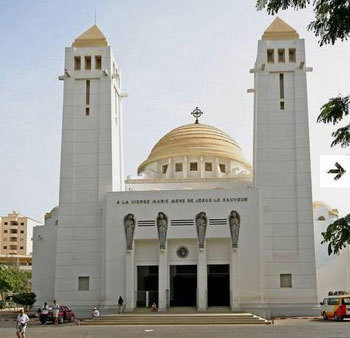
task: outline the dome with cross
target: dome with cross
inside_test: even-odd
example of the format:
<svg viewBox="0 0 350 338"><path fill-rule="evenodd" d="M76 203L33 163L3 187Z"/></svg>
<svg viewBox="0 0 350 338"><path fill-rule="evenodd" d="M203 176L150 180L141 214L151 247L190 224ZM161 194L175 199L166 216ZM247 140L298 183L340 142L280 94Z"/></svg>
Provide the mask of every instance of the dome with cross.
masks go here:
<svg viewBox="0 0 350 338"><path fill-rule="evenodd" d="M192 115L196 118L195 123L187 124L174 129L168 133L158 141L151 151L148 157L138 168L138 174L145 174L150 177L179 178L204 177L231 177L243 172L247 174L250 172L251 167L244 157L242 150L238 143L227 134L218 128L208 125L199 123L198 119L202 114L197 106Z"/></svg>

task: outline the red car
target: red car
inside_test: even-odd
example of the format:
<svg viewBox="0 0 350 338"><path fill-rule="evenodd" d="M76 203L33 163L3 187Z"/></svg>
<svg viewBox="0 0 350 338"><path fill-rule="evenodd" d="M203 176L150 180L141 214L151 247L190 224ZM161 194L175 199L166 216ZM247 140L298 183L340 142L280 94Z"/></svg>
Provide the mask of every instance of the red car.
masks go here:
<svg viewBox="0 0 350 338"><path fill-rule="evenodd" d="M74 312L64 305L61 305L59 310L58 317L58 323L61 324L65 321L73 322L75 318L75 316ZM40 321L43 325L44 324L48 321L54 322L53 314L52 309L50 309L47 315L40 314Z"/></svg>

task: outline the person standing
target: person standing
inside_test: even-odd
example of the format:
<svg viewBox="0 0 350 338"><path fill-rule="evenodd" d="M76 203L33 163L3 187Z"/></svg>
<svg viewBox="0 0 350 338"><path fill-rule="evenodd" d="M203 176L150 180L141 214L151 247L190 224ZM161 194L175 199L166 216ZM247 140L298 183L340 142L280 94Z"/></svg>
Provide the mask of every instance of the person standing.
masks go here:
<svg viewBox="0 0 350 338"><path fill-rule="evenodd" d="M21 309L17 317L17 319L16 334L18 338L25 338L25 333L27 325L29 321L29 318L27 314L25 314L24 309Z"/></svg>
<svg viewBox="0 0 350 338"><path fill-rule="evenodd" d="M123 312L123 304L124 302L121 296L120 296L118 300L118 304L119 314L122 314Z"/></svg>
<svg viewBox="0 0 350 338"><path fill-rule="evenodd" d="M58 316L60 307L58 303L57 305L56 299L55 301L54 299L52 308L53 312L54 324L57 325L58 323Z"/></svg>
<svg viewBox="0 0 350 338"><path fill-rule="evenodd" d="M49 314L49 307L47 303L48 302L45 302L40 309L40 322L43 324L45 324L47 320L48 312Z"/></svg>

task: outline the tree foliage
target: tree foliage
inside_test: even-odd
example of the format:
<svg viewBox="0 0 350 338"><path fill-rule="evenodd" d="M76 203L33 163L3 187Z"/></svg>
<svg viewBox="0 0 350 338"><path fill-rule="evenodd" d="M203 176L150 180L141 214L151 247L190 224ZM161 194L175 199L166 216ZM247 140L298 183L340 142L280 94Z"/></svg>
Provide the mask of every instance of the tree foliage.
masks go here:
<svg viewBox="0 0 350 338"><path fill-rule="evenodd" d="M348 244L350 244L350 213L345 217L341 218L337 220L333 223L328 226L326 232L321 233L324 239L321 244L328 243L328 255L335 254L339 254L340 250L344 248Z"/></svg>
<svg viewBox="0 0 350 338"><path fill-rule="evenodd" d="M2 294L10 292L15 293L20 293L27 290L28 284L28 274L20 270L17 265L0 265L0 291Z"/></svg>
<svg viewBox="0 0 350 338"><path fill-rule="evenodd" d="M303 9L312 4L314 8L315 20L308 25L307 29L313 31L316 36L320 38L319 43L321 46L325 44L334 44L337 39L346 40L350 37L350 0L257 0L256 6L258 10L266 9L268 13L272 15L276 14L281 10L285 10L289 8L293 8L296 10Z"/></svg>
<svg viewBox="0 0 350 338"><path fill-rule="evenodd" d="M13 296L13 301L17 304L22 305L26 307L32 307L36 300L36 294L31 292L27 293L20 293Z"/></svg>
<svg viewBox="0 0 350 338"><path fill-rule="evenodd" d="M336 124L342 120L345 116L349 115L349 96L342 97L340 95L337 97L329 99L329 102L325 104L321 107L321 112L317 119L317 122L330 123ZM335 137L331 144L331 148L332 147L339 144L344 148L350 146L350 124L339 128L332 133L332 137Z"/></svg>
<svg viewBox="0 0 350 338"><path fill-rule="evenodd" d="M331 121L334 125L341 121L343 117L349 114L349 96L341 97L340 95L337 97L329 99L329 102L325 104L321 107L321 112L317 119L317 122L330 123Z"/></svg>

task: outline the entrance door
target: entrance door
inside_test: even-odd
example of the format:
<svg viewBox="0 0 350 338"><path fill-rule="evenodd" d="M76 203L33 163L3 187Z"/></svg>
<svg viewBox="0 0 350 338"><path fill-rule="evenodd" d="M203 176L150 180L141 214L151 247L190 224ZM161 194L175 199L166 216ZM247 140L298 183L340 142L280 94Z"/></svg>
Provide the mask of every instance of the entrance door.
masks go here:
<svg viewBox="0 0 350 338"><path fill-rule="evenodd" d="M225 265L208 265L208 306L230 306L230 287L229 268L229 264Z"/></svg>
<svg viewBox="0 0 350 338"><path fill-rule="evenodd" d="M170 306L196 306L197 282L197 265L177 265L175 266L170 266Z"/></svg>
<svg viewBox="0 0 350 338"><path fill-rule="evenodd" d="M155 301L158 305L158 266L137 266L137 299L136 306L139 307L151 306Z"/></svg>

